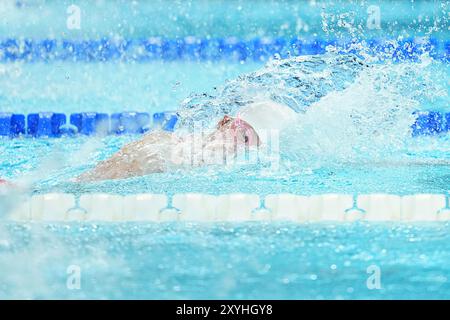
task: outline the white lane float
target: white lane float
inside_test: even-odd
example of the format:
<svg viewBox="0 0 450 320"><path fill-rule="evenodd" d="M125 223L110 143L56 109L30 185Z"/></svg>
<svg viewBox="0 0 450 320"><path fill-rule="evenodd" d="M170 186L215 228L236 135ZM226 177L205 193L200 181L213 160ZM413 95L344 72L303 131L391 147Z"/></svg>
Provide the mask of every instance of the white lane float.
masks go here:
<svg viewBox="0 0 450 320"><path fill-rule="evenodd" d="M146 194L120 195L101 193L84 194L78 197L64 193L48 193L50 194L20 195L15 199L16 205L8 207L8 220L21 221L150 221L156 222L167 221L196 221L200 222L229 221L237 222L250 221L289 221L297 223L312 222L346 222L358 220L369 221L450 221L450 209L448 195L442 194L417 194L400 196L391 194L365 194L356 196L345 194L323 194L310 196L290 194L273 194L262 197L258 195L241 193L218 195L195 193L176 194L170 197L163 194Z"/></svg>

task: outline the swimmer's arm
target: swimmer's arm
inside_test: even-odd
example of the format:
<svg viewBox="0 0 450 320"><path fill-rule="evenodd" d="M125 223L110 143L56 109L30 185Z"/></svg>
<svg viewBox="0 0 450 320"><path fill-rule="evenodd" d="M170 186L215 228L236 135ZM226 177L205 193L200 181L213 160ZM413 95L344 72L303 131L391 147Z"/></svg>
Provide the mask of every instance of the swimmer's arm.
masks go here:
<svg viewBox="0 0 450 320"><path fill-rule="evenodd" d="M170 133L155 131L147 134L140 139L127 144L120 150L109 158L109 159L99 162L95 168L78 176L75 180L77 182L90 182L103 180L122 179L154 173L163 172L164 168L163 163L157 158L142 152L144 146L147 148L158 143L163 139L171 138Z"/></svg>

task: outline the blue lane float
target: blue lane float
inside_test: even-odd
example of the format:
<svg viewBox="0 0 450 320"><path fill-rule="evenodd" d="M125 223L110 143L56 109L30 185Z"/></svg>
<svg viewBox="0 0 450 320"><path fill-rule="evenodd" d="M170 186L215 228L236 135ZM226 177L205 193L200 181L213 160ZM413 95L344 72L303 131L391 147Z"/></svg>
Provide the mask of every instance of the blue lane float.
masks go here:
<svg viewBox="0 0 450 320"><path fill-rule="evenodd" d="M166 131L173 132L179 119L176 112L168 111L151 114L144 112L125 112L109 114L92 112L74 113L67 116L62 113L44 112L27 114L29 115L10 113L0 113L0 136L13 138L21 136L42 137L55 137L75 135L84 135L88 136L99 135L141 134L151 130L156 130L161 129ZM450 133L450 112L446 113L433 111L419 111L414 113L417 118L415 122L411 127L413 136L434 135Z"/></svg>
<svg viewBox="0 0 450 320"><path fill-rule="evenodd" d="M0 136L8 136L15 137L26 133L25 115L21 114L5 113L0 113Z"/></svg>
<svg viewBox="0 0 450 320"><path fill-rule="evenodd" d="M85 135L101 134L105 134L109 133L109 115L105 113L85 112L83 113L74 113L70 115L70 125L77 130L72 133L79 133Z"/></svg>
<svg viewBox="0 0 450 320"><path fill-rule="evenodd" d="M173 132L175 128L175 126L178 120L178 115L174 112L161 112L153 114L153 123L154 127L158 127L166 131Z"/></svg>
<svg viewBox="0 0 450 320"><path fill-rule="evenodd" d="M153 129L161 129L167 131L173 131L178 120L178 117L175 112L159 112L152 115L145 112L125 112L109 114L92 112L74 113L67 116L61 113L45 112L33 113L27 115L8 113L0 113L0 136L7 137L29 136L34 137L59 137L65 135L70 136L79 134L88 136L103 135L141 134Z"/></svg>
<svg viewBox="0 0 450 320"><path fill-rule="evenodd" d="M444 114L437 112L416 112L417 117L416 122L412 125L413 136L422 135L433 135L441 133L447 131L450 124L445 121L450 118L450 113Z"/></svg>
<svg viewBox="0 0 450 320"><path fill-rule="evenodd" d="M123 112L121 113L115 113L111 115L111 121L110 132L114 134L137 134L147 132L150 128L150 114L143 112Z"/></svg>
<svg viewBox="0 0 450 320"><path fill-rule="evenodd" d="M450 113L446 113L445 116L445 130L446 132L450 132Z"/></svg>
<svg viewBox="0 0 450 320"><path fill-rule="evenodd" d="M36 113L28 114L27 119L27 133L34 137L58 137L62 135L61 127L66 124L66 115L61 113L43 112L45 113Z"/></svg>
<svg viewBox="0 0 450 320"><path fill-rule="evenodd" d="M204 39L193 37L187 37L178 39L153 38L143 39L126 39L116 40L105 38L97 40L83 40L79 41L64 39L60 40L52 39L35 40L29 39L4 39L0 41L0 62L26 61L30 62L60 60L64 61L97 62L115 60L131 61L172 60L214 60L225 59L239 61L253 60L257 61L266 60L270 57L276 55L280 57L321 54L325 52L327 46L333 45L347 52L352 52L352 45L356 44L351 41L333 39L329 40L322 39L288 38L267 38L241 39L233 37L214 39ZM450 61L450 43L432 38L412 38L399 41L386 39L371 39L365 40L369 52L375 53L380 52L397 60L405 59L414 60L427 51L434 58Z"/></svg>

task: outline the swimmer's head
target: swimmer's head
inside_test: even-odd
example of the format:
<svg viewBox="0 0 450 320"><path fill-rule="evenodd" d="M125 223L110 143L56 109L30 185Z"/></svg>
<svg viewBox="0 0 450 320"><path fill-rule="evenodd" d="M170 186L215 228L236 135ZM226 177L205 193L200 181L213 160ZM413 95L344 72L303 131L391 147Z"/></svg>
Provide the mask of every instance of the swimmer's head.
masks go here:
<svg viewBox="0 0 450 320"><path fill-rule="evenodd" d="M225 115L223 119L219 121L216 129L230 136L235 139L238 144L244 144L250 146L260 146L260 139L258 135L254 129L250 124L243 120L239 118L233 118L229 116Z"/></svg>
<svg viewBox="0 0 450 320"><path fill-rule="evenodd" d="M277 131L279 132L287 128L293 124L298 115L298 113L286 105L275 102L271 100L260 100L262 101L255 102L242 106L237 114L238 118L247 123L251 124L252 128L256 132L258 133L260 144L266 144L273 131Z"/></svg>

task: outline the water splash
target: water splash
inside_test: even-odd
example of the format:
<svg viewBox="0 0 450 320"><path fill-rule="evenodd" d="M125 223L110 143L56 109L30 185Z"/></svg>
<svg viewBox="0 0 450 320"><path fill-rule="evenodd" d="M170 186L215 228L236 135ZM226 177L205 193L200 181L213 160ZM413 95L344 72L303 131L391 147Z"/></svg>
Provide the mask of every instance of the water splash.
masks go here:
<svg viewBox="0 0 450 320"><path fill-rule="evenodd" d="M331 54L327 55L304 56L281 60L273 60L260 70L241 76L234 80L228 82L213 95L203 94L193 95L182 102L179 113L182 119L180 126L190 125L194 122L213 123L225 114L235 114L241 106L251 103L270 99L287 105L298 112L304 112L307 106L319 100L330 92L342 90L352 83L360 71L367 65L355 55L345 55Z"/></svg>
<svg viewBox="0 0 450 320"><path fill-rule="evenodd" d="M188 179L186 190L192 190L192 181L218 181L207 185L220 193L228 185L232 191L238 188L236 182L246 176L254 191L255 181L267 182L260 190L276 189L277 183L294 179L300 174L303 179L308 174L317 179L327 179L313 169L325 170L336 165L345 168L347 163L360 163L372 168L373 162L400 161L407 166L409 161L437 160L449 161L450 140L444 137L411 137L411 125L415 120L412 111L428 106L434 109L448 106L448 66L424 55L419 63L407 62L395 63L385 60L376 62L364 56L331 52L325 55L272 61L259 71L247 74L227 83L213 94L192 96L183 103L179 114L183 117L180 129L190 128L189 122L198 122L213 125L223 114L235 114L243 104L269 98L289 106L299 112L294 125L280 134L280 170L264 170L264 163L240 165L225 168L211 167L171 172L133 179L126 182L113 182L90 186L73 186L67 182L101 160L105 159L134 137L108 137L100 143L82 149L85 140L64 138L50 141L14 140L5 144L0 152L4 151L4 169L4 177L15 180L25 172L30 177L35 191L67 190L71 192L116 191L120 193L149 191L166 192L174 189L173 180ZM22 150L36 150L33 159L23 155L15 157L17 147ZM55 156L55 150L59 150L70 161ZM57 161L42 162L46 154Z"/></svg>
<svg viewBox="0 0 450 320"><path fill-rule="evenodd" d="M411 137L411 124L415 121L414 110L420 106L415 90L408 91L401 87L404 83L413 81L415 74L412 65L376 65L360 73L355 82L343 91L335 91L320 100L311 104L306 113L300 114L295 125L284 133L282 145L286 155L302 163L308 162L322 163L327 162L383 159L390 156L396 156L403 149L405 144Z"/></svg>
<svg viewBox="0 0 450 320"><path fill-rule="evenodd" d="M245 104L270 99L289 106L299 113L294 126L281 133L281 148L283 159L301 166L308 164L313 166L339 162L384 160L405 156L408 152L406 145L410 145L411 135L411 126L415 120L414 111L440 98L448 100L448 93L444 85L437 80L443 75L436 71L440 64L424 53L417 64L409 61L397 63L384 60L375 62L374 56L349 54L342 55L337 52L330 52L324 55L298 57L289 59L272 61L259 71L248 74L229 82L214 95L193 95L182 103L180 114L182 118L180 128L185 128L194 122L213 124L225 114L234 114Z"/></svg>

